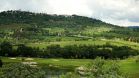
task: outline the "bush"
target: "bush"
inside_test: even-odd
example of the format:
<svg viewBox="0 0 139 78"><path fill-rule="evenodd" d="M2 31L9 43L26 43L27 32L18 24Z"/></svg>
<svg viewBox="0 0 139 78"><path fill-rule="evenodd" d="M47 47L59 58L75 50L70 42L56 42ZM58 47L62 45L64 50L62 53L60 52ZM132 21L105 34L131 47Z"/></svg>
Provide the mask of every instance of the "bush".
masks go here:
<svg viewBox="0 0 139 78"><path fill-rule="evenodd" d="M90 69L89 73L90 73L88 77L91 78L128 78L121 73L123 72L120 72L120 66L114 61L108 61L107 59L107 61L103 59L99 58L98 58L94 60L92 64L91 64L87 67L88 69L89 71Z"/></svg>
<svg viewBox="0 0 139 78"><path fill-rule="evenodd" d="M12 63L14 64L9 64L5 66L3 66L2 70L2 74L0 78L45 78L45 72L36 67L31 67L31 66L18 63L19 64L15 63Z"/></svg>
<svg viewBox="0 0 139 78"><path fill-rule="evenodd" d="M68 73L65 75L61 75L60 78L80 78L80 76L74 73L68 72L70 73Z"/></svg>
<svg viewBox="0 0 139 78"><path fill-rule="evenodd" d="M139 56L137 56L135 61L136 61L137 64L139 61Z"/></svg>

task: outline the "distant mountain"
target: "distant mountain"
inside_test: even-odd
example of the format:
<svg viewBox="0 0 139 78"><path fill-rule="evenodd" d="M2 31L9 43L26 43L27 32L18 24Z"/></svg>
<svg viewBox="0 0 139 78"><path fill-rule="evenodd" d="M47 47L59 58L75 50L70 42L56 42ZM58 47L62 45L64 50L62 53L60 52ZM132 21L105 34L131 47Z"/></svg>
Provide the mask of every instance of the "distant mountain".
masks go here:
<svg viewBox="0 0 139 78"><path fill-rule="evenodd" d="M139 26L127 26L130 28L139 28Z"/></svg>

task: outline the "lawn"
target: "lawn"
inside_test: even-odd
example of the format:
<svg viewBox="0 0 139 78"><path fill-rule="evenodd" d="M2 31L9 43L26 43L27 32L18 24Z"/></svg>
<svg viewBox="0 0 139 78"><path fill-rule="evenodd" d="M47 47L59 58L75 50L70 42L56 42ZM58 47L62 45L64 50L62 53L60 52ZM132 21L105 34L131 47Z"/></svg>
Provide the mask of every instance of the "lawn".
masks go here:
<svg viewBox="0 0 139 78"><path fill-rule="evenodd" d="M133 77L130 78L138 78L139 77L139 62L137 63L136 61L135 63L135 58L128 58L130 59L122 60L120 62L121 70L126 73L127 73Z"/></svg>

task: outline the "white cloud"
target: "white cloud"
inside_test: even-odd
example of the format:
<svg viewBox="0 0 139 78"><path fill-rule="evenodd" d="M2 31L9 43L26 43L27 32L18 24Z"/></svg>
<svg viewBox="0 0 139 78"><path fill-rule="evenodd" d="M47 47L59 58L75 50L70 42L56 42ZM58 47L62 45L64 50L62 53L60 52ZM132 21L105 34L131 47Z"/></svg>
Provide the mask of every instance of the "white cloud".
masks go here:
<svg viewBox="0 0 139 78"><path fill-rule="evenodd" d="M90 9L85 5L87 5L85 0L48 0L49 6L50 4L51 12L51 13L62 14L71 14L69 15L74 14L85 15L86 16L90 15L90 11L91 13Z"/></svg>
<svg viewBox="0 0 139 78"><path fill-rule="evenodd" d="M75 14L92 17L103 20L103 21L118 25L122 25L126 26L131 25L139 25L139 0L0 0L0 11L10 10L14 10L18 9L30 11L37 12L46 12L52 14L69 14L67 15Z"/></svg>

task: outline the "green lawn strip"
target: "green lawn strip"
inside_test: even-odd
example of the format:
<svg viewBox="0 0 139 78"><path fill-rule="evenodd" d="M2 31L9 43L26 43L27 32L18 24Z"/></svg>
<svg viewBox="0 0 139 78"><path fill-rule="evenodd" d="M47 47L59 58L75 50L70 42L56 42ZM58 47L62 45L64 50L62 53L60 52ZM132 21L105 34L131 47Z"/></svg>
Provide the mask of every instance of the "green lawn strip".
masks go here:
<svg viewBox="0 0 139 78"><path fill-rule="evenodd" d="M40 67L44 67L47 68L62 70L60 69L67 70L73 70L77 67L84 65L85 65L91 62L93 60L87 59L51 59L37 58L32 58L35 59L31 61L33 62L37 62ZM5 63L13 63L22 62L21 59L21 57L13 57L17 59L12 59L12 57L2 57L2 61ZM26 59L25 56L24 59Z"/></svg>
<svg viewBox="0 0 139 78"><path fill-rule="evenodd" d="M89 63L93 60L87 59L36 59L35 61L39 63L40 64L48 65L48 63L51 67L51 65L54 66L65 67L68 66L66 67L71 66L75 67L84 65Z"/></svg>
<svg viewBox="0 0 139 78"><path fill-rule="evenodd" d="M2 57L2 61L5 63L12 63L21 62L21 58L19 57L14 57L14 58L15 58L17 59L12 59L13 57L7 57Z"/></svg>
<svg viewBox="0 0 139 78"><path fill-rule="evenodd" d="M131 78L135 78L139 77L139 63L136 63L134 59L125 59L127 60L123 60L120 62L121 70L122 71L125 73L129 74L131 77Z"/></svg>

